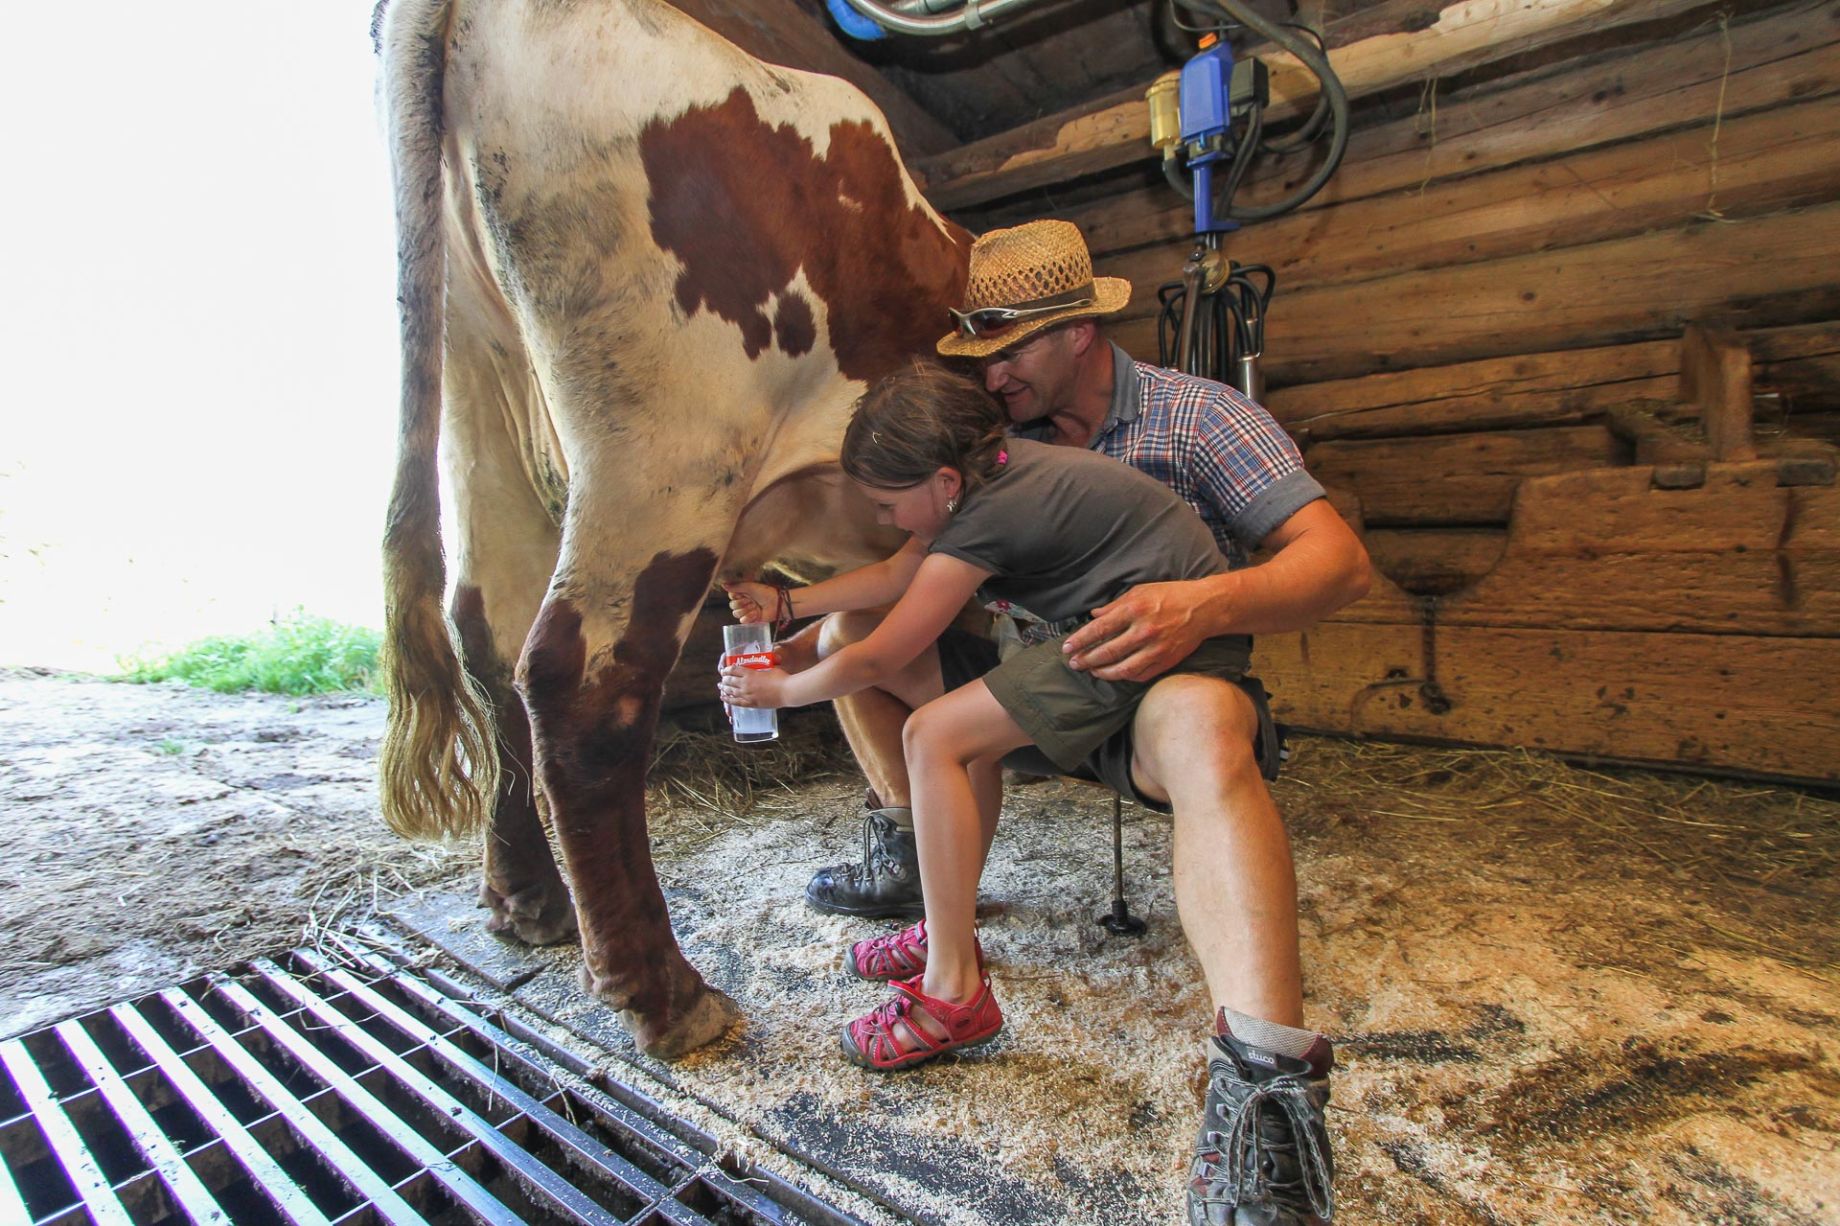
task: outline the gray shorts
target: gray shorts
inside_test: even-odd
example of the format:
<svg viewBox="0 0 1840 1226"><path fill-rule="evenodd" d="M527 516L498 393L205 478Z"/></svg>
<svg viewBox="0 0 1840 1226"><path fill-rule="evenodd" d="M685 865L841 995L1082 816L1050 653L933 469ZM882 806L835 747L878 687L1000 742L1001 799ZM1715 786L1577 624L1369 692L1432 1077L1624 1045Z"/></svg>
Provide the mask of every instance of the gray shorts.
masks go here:
<svg viewBox="0 0 1840 1226"><path fill-rule="evenodd" d="M1064 775L1106 784L1134 803L1154 811L1168 812L1168 805L1139 796L1130 773L1134 747L1132 721L1138 704L1150 685L1139 683L1107 683L1070 669L1062 663L1059 638L1027 648L1000 662L994 641L952 627L937 641L945 690L950 691L981 677L1002 706L1036 742L1004 756L1004 766L1022 773L1046 776ZM1259 726L1254 748L1255 758L1266 779L1276 779L1280 762L1280 737L1271 715L1266 691L1258 679L1244 675L1248 655L1243 640L1212 640L1168 674L1191 673L1216 676L1234 683L1253 701Z"/></svg>

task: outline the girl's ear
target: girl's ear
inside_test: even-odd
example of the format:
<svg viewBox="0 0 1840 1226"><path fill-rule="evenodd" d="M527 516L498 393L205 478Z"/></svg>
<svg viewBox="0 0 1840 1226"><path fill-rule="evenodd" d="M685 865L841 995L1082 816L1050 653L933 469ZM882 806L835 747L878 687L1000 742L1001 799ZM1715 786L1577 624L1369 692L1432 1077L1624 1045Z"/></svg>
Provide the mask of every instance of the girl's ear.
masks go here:
<svg viewBox="0 0 1840 1226"><path fill-rule="evenodd" d="M960 471L951 467L943 466L935 473L935 479L939 484L941 495L947 499L957 498L962 491L964 484L963 477Z"/></svg>

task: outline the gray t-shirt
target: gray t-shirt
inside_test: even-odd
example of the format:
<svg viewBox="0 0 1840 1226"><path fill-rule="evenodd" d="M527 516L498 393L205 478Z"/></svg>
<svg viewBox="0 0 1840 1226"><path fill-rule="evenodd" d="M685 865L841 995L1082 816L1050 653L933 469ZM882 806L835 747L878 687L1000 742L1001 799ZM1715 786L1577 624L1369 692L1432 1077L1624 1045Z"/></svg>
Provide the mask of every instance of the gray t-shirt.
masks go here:
<svg viewBox="0 0 1840 1226"><path fill-rule="evenodd" d="M1027 642L1063 632L1136 583L1196 579L1226 572L1230 567L1207 527L1191 508L1164 484L1110 457L1080 449L1011 438L1007 444L1008 462L995 478L968 496L928 551L944 553L994 573L977 594L987 608L1016 618Z"/></svg>

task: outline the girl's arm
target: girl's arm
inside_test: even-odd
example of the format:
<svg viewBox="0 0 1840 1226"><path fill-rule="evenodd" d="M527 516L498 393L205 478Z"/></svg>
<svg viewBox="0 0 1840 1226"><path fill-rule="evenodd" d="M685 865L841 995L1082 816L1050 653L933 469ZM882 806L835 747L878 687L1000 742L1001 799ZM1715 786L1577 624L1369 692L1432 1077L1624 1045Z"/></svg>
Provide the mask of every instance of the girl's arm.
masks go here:
<svg viewBox="0 0 1840 1226"><path fill-rule="evenodd" d="M873 685L899 671L939 638L977 589L993 573L946 554L924 555L901 599L869 636L836 652L809 669L793 675L779 670L724 669L722 695L730 705L772 707L805 705L852 693Z"/></svg>
<svg viewBox="0 0 1840 1226"><path fill-rule="evenodd" d="M792 618L804 618L829 613L883 607L896 601L911 583L927 553L925 545L911 538L898 552L885 560L846 572L815 584L788 589ZM771 620L777 595L772 586L755 583L723 584L729 595L731 611L739 621L750 622Z"/></svg>

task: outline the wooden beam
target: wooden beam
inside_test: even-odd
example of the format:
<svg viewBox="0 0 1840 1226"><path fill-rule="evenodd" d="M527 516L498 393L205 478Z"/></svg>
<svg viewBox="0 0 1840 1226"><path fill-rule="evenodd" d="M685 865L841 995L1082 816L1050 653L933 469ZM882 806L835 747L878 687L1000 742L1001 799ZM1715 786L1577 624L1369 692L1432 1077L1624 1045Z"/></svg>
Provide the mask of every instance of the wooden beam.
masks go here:
<svg viewBox="0 0 1840 1226"><path fill-rule="evenodd" d="M1240 259L1277 268L1281 286L1308 288L1419 269L1463 264L1629 236L1681 225L1701 216L1732 220L1840 198L1840 94L1720 123L1718 142L1712 141L1713 115L1692 127L1533 164L1519 165L1458 179L1424 191L1405 191L1291 215L1230 237L1226 250ZM1098 261L1097 272L1132 280L1134 297L1122 319L1157 311L1157 282L1171 279L1192 246L1186 239Z"/></svg>
<svg viewBox="0 0 1840 1226"><path fill-rule="evenodd" d="M1787 102L1826 96L1840 87L1840 8L1827 3L1813 13L1798 8L1765 19L1654 46L1559 73L1544 72L1432 100L1420 114L1354 131L1344 163L1321 193L1303 207L1306 212L1406 189L1420 191L1447 180L1522 162L1568 155L1722 116L1727 121ZM1152 189L1127 192L1101 203L1054 214L1080 224L1096 256L1190 235L1193 211L1161 184ZM1274 199L1296 187L1298 170L1269 161L1254 168L1245 192L1248 200ZM1241 241L1253 253L1272 222L1250 229Z"/></svg>
<svg viewBox="0 0 1840 1226"><path fill-rule="evenodd" d="M1716 318L1733 325L1767 326L1840 316L1840 288L1831 271L1840 264L1840 205L1832 204L1733 222L1699 222L1674 230L1501 260L1302 291L1283 297L1267 323L1267 376L1274 385L1352 376L1389 368L1415 367L1677 334L1690 320ZM1112 336L1132 354L1155 359L1155 321L1146 319L1114 326Z"/></svg>
<svg viewBox="0 0 1840 1226"><path fill-rule="evenodd" d="M1713 460L1740 461L1754 459L1758 453L1752 439L1752 368L1749 350L1731 332L1690 324L1683 333L1679 388L1681 400L1696 407Z"/></svg>
<svg viewBox="0 0 1840 1226"><path fill-rule="evenodd" d="M1418 595L1445 595L1474 585L1501 561L1509 537L1506 531L1498 529L1375 529L1365 533L1363 540L1375 568L1406 591Z"/></svg>
<svg viewBox="0 0 1840 1226"><path fill-rule="evenodd" d="M1364 537L1380 570L1409 590L1436 578L1471 577L1471 583L1441 586L1436 614L1439 625L1564 628L1582 630L1734 633L1789 636L1840 635L1840 490L1832 486L1784 486L1775 460L1736 464L1706 463L1700 483L1691 489L1657 489L1652 467L1608 468L1528 477L1519 481L1505 542L1474 530L1369 530ZM1423 610L1385 598L1352 605L1334 615L1336 621L1420 624Z"/></svg>
<svg viewBox="0 0 1840 1226"><path fill-rule="evenodd" d="M1840 636L1840 491L1830 487L1783 487L1774 462L1707 463L1703 484L1691 490L1655 489L1648 468L1569 473L1529 479L1520 485L1503 561L1473 587L1450 598L1439 610L1440 619L1451 625L1536 626L1609 630L1700 631L1743 635Z"/></svg>
<svg viewBox="0 0 1840 1226"><path fill-rule="evenodd" d="M1322 443L1304 452L1305 466L1323 482L1355 490L1367 525L1476 525L1508 522L1516 489L1525 476L1616 465L1628 454L1607 427L1600 425L1529 430Z"/></svg>
<svg viewBox="0 0 1840 1226"><path fill-rule="evenodd" d="M1425 673L1427 636L1421 626L1329 622L1303 634L1259 636L1254 667L1272 691L1276 717L1295 727L1342 734L1413 737L1461 743L1516 746L1661 764L1740 770L1829 782L1840 781L1840 693L1831 682L1840 672L1840 639L1681 633L1624 633L1541 628L1439 627L1430 635L1439 687L1451 705L1440 713L1425 701L1419 685Z"/></svg>
<svg viewBox="0 0 1840 1226"><path fill-rule="evenodd" d="M1410 29L1377 34L1343 46L1332 45L1328 56L1351 101L1409 82L1459 72L1579 35L1637 22L1647 22L1707 7L1707 0L1551 0L1509 5L1496 0L1456 0L1438 5L1436 18ZM1080 107L971 146L945 158L922 163L918 170L936 207L955 210L1081 174L1152 159L1144 94L1149 80L1124 96L1112 95L1099 106ZM1307 110L1315 102L1314 77L1283 53L1250 49L1272 67L1273 118Z"/></svg>
<svg viewBox="0 0 1840 1226"><path fill-rule="evenodd" d="M957 138L946 126L870 65L850 54L830 32L793 0L670 0L673 6L757 58L770 63L839 77L863 91L883 112L906 158L911 161L952 147Z"/></svg>
<svg viewBox="0 0 1840 1226"><path fill-rule="evenodd" d="M1672 402L1680 346L1673 341L1532 354L1371 375L1330 382L1295 385L1268 393L1265 404L1283 426L1301 439L1311 441L1580 423L1601 415L1611 406L1647 401Z"/></svg>
<svg viewBox="0 0 1840 1226"><path fill-rule="evenodd" d="M1489 359L1283 387L1268 393L1265 404L1286 429L1303 441L1443 433L1581 423L1609 416L1614 410L1643 408L1668 421L1690 411L1677 403L1680 344L1664 340ZM1807 401L1840 403L1840 323L1823 322L1739 333L1753 354L1757 390L1797 396Z"/></svg>

